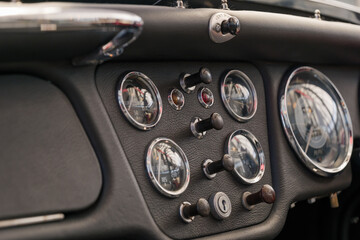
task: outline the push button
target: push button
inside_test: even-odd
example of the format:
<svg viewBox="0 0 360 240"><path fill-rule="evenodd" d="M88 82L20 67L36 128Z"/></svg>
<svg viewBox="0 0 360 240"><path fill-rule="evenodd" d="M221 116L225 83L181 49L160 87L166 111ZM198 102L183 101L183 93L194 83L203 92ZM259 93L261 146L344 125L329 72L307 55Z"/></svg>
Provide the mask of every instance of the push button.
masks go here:
<svg viewBox="0 0 360 240"><path fill-rule="evenodd" d="M222 220L230 216L232 208L230 199L229 198L225 193L221 192L219 192L212 194L209 199L210 211L213 217L219 220Z"/></svg>

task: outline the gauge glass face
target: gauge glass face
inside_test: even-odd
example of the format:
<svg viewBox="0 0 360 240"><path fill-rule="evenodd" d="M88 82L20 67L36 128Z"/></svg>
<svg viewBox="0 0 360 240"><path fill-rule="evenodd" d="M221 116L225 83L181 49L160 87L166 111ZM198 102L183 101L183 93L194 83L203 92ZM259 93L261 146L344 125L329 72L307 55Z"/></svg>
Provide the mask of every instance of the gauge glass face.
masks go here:
<svg viewBox="0 0 360 240"><path fill-rule="evenodd" d="M223 102L225 106L229 112L233 117L239 121L246 121L252 118L256 112L257 104L257 97L255 89L252 83L248 77L243 73L236 70L231 70L225 77L222 82L221 87L221 93Z"/></svg>
<svg viewBox="0 0 360 240"><path fill-rule="evenodd" d="M263 175L265 169L264 158L264 154L260 144L254 136L249 132L245 130L238 130L231 134L228 140L227 145L227 153L230 154L234 161L235 166L234 169L234 174L240 178L243 182L248 183L254 183L260 180Z"/></svg>
<svg viewBox="0 0 360 240"><path fill-rule="evenodd" d="M311 169L321 175L327 175L327 173L335 173L341 171L346 165L349 159L352 148L352 130L351 121L342 98L334 86L326 76L317 70L309 67L305 67L295 70L288 80L287 86L285 92L285 99L283 96L282 117L284 126L288 126L288 137L298 155L305 163Z"/></svg>
<svg viewBox="0 0 360 240"><path fill-rule="evenodd" d="M131 72L125 76L121 83L120 89L118 91L118 98L120 106L124 114L132 124L141 129L146 130L150 128L155 126L160 119L162 110L162 105L160 96L156 87L152 81L148 77L141 73L137 72Z"/></svg>
<svg viewBox="0 0 360 240"><path fill-rule="evenodd" d="M190 173L189 164L187 159L184 153L180 147L170 139L162 138L158 138L153 141L149 148L146 161L146 165L148 173L153 183L158 190L163 194L170 197L175 197L179 195L186 190L190 180Z"/></svg>

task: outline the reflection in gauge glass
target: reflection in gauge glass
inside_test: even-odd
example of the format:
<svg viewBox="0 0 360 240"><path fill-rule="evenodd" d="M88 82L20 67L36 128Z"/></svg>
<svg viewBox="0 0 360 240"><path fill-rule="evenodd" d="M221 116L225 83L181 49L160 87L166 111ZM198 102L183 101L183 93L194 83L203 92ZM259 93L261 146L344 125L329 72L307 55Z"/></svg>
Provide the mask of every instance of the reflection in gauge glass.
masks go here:
<svg viewBox="0 0 360 240"><path fill-rule="evenodd" d="M148 149L146 159L146 166L148 174L154 185L160 192L166 196L171 197L176 197L185 191L189 183L190 179L190 170L188 161L184 152L176 143L171 140L167 138L156 138L151 144Z"/></svg>
<svg viewBox="0 0 360 240"><path fill-rule="evenodd" d="M350 117L344 101L335 87L326 76L317 70L309 67L301 67L292 72L287 81L280 102L282 123L288 138L292 146L300 158L309 169L322 176L328 176L339 172L346 167L351 155L353 145L352 134L352 126Z"/></svg>
<svg viewBox="0 0 360 240"><path fill-rule="evenodd" d="M221 81L221 94L222 100L226 108L231 115L238 121L243 122L250 120L255 114L257 109L257 96L255 88L253 84L246 74L240 71L236 70L230 70Z"/></svg>
<svg viewBox="0 0 360 240"><path fill-rule="evenodd" d="M236 176L243 182L249 184L255 183L259 181L262 177L264 173L265 169L265 158L263 150L259 142L254 135L249 132L245 130L237 130L230 135L227 140L225 147L225 153L229 154L233 158L235 166L233 173Z"/></svg>
<svg viewBox="0 0 360 240"><path fill-rule="evenodd" d="M155 126L161 118L162 112L162 103L160 95L154 83L145 75L139 72L131 72L127 74L120 80L117 92L118 94L118 102L122 111L129 121L136 127L142 130L148 130Z"/></svg>

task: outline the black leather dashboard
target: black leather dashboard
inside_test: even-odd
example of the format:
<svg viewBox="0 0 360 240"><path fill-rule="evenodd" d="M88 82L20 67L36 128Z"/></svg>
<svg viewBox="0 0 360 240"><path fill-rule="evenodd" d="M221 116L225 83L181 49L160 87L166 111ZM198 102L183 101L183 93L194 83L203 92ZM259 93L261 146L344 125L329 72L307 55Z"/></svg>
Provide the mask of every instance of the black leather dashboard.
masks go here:
<svg viewBox="0 0 360 240"><path fill-rule="evenodd" d="M65 214L65 220L42 224L0 229L0 239L97 239L101 238L176 239L194 238L213 239L272 239L282 230L291 203L314 197L325 196L347 188L352 180L351 163L337 176L326 178L313 174L300 162L288 142L281 125L279 110L279 89L287 73L298 66L311 66L326 74L344 97L352 119L354 139L360 136L360 123L358 95L359 86L360 41L359 26L346 23L319 21L314 19L280 14L246 11L226 11L239 19L241 24L240 35L225 43L215 44L208 37L208 23L211 15L224 10L210 9L178 9L165 7L121 5L103 5L108 8L117 8L138 14L144 21L144 32L116 61L96 66L73 67L69 60L73 57L71 51L55 49L51 54L63 51L59 56L52 56L52 62L45 61L50 52L46 52L33 56L28 52L12 57L10 62L5 62L7 56L0 56L0 82L5 105L0 105L3 113L11 102L25 103L30 98L4 94L11 90L8 78L14 83L21 80L30 93L38 91L37 84L29 84L35 80L52 86L47 91L55 94L41 94L43 107L49 114L60 106L51 104L49 98L65 104L63 117L43 119L33 111L23 116L9 112L10 116L0 127L2 132L8 131L10 138L14 132L9 123L18 118L41 119L55 127L43 126L34 130L51 135L47 128L69 126L53 134L72 132L75 136L53 139L45 144L31 132L25 132L25 138L33 144L25 143L28 148L48 154L42 160L37 156L29 156L29 169L33 167L50 182L54 174L42 174L47 169L55 169L65 180L66 186L56 186L44 190L42 183L26 190L32 193L22 192L25 196L40 196L31 191L37 188L44 201L47 194L67 197L62 200L50 197L42 209L24 205L25 210L13 215L0 216L2 218L61 212ZM213 180L206 179L200 166L204 158L220 159L223 154L226 137L236 129L245 129L253 133L260 141L265 153L266 165L265 175L258 183L247 185L241 183L228 173L222 172ZM172 199L160 195L148 179L144 161L147 147L154 138L169 137L182 147L190 162L191 175L189 187L180 197ZM151 78L159 90L163 103L163 115L158 125L150 131L140 131L128 123L117 104L116 87L120 78L126 71L139 71ZM239 123L229 115L221 101L220 92L220 78L230 69L237 69L247 74L255 86L258 97L258 109L253 119L245 123ZM207 110L199 104L195 94L185 94L185 107L180 111L175 111L167 101L168 90L173 87L180 88L178 77L183 72L195 73L202 66L209 68L213 76L213 82L207 86L214 94L216 104ZM199 217L190 224L183 223L178 215L180 203L184 201L194 202L201 197L207 198L216 191L226 192L232 203L232 215L223 221ZM193 137L189 129L190 120L194 116L207 117L215 111L224 118L224 129L217 131L211 129L201 141ZM241 194L245 191L255 192L264 184L272 185L277 195L274 204L260 204L250 212L241 206ZM2 153L2 159L8 159L16 153L17 144L4 139L1 144L11 151ZM2 177L15 171L20 182L27 179L14 167L8 173L4 164ZM54 158L51 162L44 161L52 154L67 163L59 166ZM11 184L4 184L2 189L7 196L14 191ZM83 42L83 49L94 43ZM36 164L46 165L45 169L36 168ZM54 44L60 44L62 38L54 40ZM15 46L10 43L8 53ZM22 57L32 61L21 61ZM63 183L59 177L55 182ZM38 40L30 38L29 42ZM65 149L56 146L70 147Z"/></svg>

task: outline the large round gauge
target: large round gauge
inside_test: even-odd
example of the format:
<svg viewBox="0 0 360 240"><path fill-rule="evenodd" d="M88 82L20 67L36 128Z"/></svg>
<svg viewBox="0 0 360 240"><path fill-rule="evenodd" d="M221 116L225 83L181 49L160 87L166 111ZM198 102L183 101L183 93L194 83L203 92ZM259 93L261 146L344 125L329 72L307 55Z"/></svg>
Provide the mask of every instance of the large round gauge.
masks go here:
<svg viewBox="0 0 360 240"><path fill-rule="evenodd" d="M176 197L185 191L189 183L190 179L190 170L188 161L184 152L176 143L171 140L167 138L156 138L150 145L147 152L146 161L146 166L148 174L151 180L154 185L160 192L166 196L171 197Z"/></svg>
<svg viewBox="0 0 360 240"><path fill-rule="evenodd" d="M240 71L236 70L230 70L221 81L221 94L222 100L226 108L232 117L241 122L245 122L251 119L255 115L257 108L257 96L255 88L253 84L246 74Z"/></svg>
<svg viewBox="0 0 360 240"><path fill-rule="evenodd" d="M129 72L120 80L117 91L118 98L118 102L122 111L128 120L136 127L142 130L148 130L155 126L159 121L161 117L162 113L162 103L160 95L158 90L155 85L147 76L142 73L138 72Z"/></svg>
<svg viewBox="0 0 360 240"><path fill-rule="evenodd" d="M234 161L234 167L233 174L244 183L249 184L256 183L261 179L264 174L265 170L265 158L263 150L259 142L251 132L244 130L238 130L229 135L225 147L225 153L230 154Z"/></svg>
<svg viewBox="0 0 360 240"><path fill-rule="evenodd" d="M353 146L352 123L345 103L342 97L336 88L324 74L314 68L308 67L300 67L293 71L286 80L286 84L280 95L280 106L282 123L287 137L291 145L301 160L309 169L318 174L324 176L330 176L339 172L345 168L349 161Z"/></svg>

